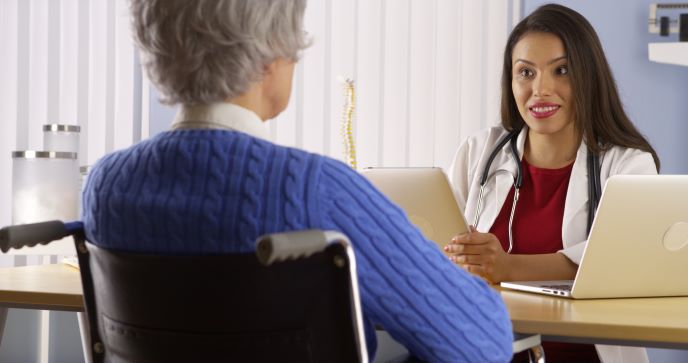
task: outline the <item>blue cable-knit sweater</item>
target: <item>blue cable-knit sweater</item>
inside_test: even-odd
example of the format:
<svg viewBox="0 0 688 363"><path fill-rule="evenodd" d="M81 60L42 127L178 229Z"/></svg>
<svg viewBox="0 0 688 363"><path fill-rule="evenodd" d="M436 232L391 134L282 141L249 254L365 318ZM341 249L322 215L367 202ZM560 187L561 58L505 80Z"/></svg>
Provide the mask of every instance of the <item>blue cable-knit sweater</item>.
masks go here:
<svg viewBox="0 0 688 363"><path fill-rule="evenodd" d="M122 250L168 254L222 254L254 251L254 240L262 234L303 229L337 230L351 238L357 260L360 289L369 352L372 358L376 349L374 325L380 325L418 357L429 362L507 362L511 356L512 332L507 312L499 296L483 281L468 274L450 262L434 244L424 239L420 232L410 224L403 212L380 193L365 179L341 162L297 149L282 147L236 131L198 129L165 132L124 150L107 155L94 166L85 187L83 199L83 219L88 239L96 245Z"/></svg>

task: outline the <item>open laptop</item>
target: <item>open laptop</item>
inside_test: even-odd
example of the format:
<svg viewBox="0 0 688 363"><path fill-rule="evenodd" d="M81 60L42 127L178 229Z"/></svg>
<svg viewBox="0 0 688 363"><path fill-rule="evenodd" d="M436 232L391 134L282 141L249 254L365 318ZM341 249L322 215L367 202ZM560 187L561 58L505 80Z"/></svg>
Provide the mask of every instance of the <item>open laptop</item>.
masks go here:
<svg viewBox="0 0 688 363"><path fill-rule="evenodd" d="M412 223L419 228L425 237L442 247L449 243L452 237L466 232L468 226L455 198L446 176L441 168L369 168L363 170L362 174L366 177L384 194L392 201L403 209Z"/></svg>
<svg viewBox="0 0 688 363"><path fill-rule="evenodd" d="M601 298L680 296L688 296L688 175L657 175L651 176L624 175L608 178L575 280L557 281L501 282L502 287L578 299Z"/></svg>

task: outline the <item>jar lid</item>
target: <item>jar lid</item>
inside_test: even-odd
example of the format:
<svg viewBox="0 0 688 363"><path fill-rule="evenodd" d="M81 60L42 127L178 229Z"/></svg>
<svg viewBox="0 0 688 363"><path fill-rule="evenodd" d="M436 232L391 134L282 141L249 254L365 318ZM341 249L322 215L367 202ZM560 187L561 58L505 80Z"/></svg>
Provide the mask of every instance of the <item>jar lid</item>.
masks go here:
<svg viewBox="0 0 688 363"><path fill-rule="evenodd" d="M80 126L78 125L56 124L46 124L48 125L43 125L43 131L64 132L80 132Z"/></svg>
<svg viewBox="0 0 688 363"><path fill-rule="evenodd" d="M77 159L77 153L71 152L42 151L25 150L27 151L12 151L12 158L19 159Z"/></svg>

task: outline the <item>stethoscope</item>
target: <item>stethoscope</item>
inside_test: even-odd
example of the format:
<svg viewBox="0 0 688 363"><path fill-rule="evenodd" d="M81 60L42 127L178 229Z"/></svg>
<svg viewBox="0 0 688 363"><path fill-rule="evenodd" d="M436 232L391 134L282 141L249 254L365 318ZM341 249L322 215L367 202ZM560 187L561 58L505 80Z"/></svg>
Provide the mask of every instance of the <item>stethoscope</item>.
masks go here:
<svg viewBox="0 0 688 363"><path fill-rule="evenodd" d="M484 189L489 179L502 172L508 173L514 177L514 196L509 218L508 230L509 238L509 247L507 253L511 253L513 246L513 235L512 228L515 210L519 197L519 193L523 180L523 172L517 148L517 140L520 130L514 130L500 140L491 153L484 168L480 182L477 211L475 216L473 225L477 226L480 217L482 206ZM600 174L599 157L588 148L587 168L588 170L588 216L587 233L589 233L601 195ZM489 174L490 168L494 160L506 143L510 143L510 149L513 159L517 166L517 173L515 176L508 170L501 169Z"/></svg>

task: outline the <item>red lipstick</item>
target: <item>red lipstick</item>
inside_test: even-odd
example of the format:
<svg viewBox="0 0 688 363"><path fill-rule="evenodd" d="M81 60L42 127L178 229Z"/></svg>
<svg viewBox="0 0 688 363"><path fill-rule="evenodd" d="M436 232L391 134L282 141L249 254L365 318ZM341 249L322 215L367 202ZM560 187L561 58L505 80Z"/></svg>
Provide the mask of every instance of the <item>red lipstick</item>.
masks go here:
<svg viewBox="0 0 688 363"><path fill-rule="evenodd" d="M536 118L540 119L549 117L555 114L559 110L561 106L554 103L540 102L529 106L528 109L531 115Z"/></svg>

